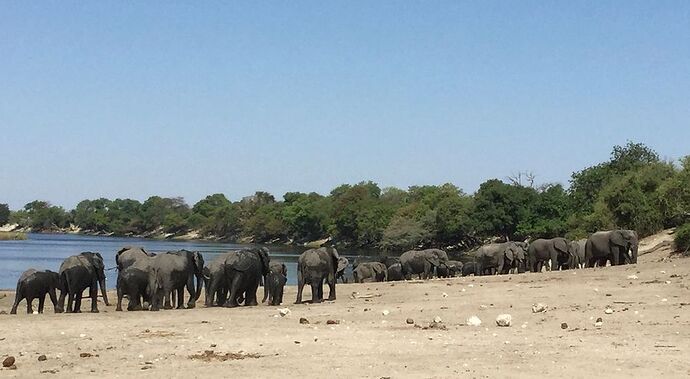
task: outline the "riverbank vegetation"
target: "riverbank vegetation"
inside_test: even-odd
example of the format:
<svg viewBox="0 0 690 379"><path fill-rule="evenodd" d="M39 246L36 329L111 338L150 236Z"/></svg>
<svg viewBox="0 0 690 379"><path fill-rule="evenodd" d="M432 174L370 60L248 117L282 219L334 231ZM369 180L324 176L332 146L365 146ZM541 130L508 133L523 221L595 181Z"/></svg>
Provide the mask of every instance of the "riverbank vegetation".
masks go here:
<svg viewBox="0 0 690 379"><path fill-rule="evenodd" d="M26 240L27 238L26 234L21 232L12 232L0 231L0 241L15 240Z"/></svg>
<svg viewBox="0 0 690 379"><path fill-rule="evenodd" d="M485 181L474 194L468 194L452 184L413 186L407 189L383 188L372 182L339 185L328 194L289 192L279 199L264 191L233 202L222 194L211 194L190 207L182 198L151 197L142 203L131 199L102 199L85 200L69 211L44 201L33 201L20 210L7 214L7 221L35 231L62 230L74 225L84 232L104 234L150 236L159 234L182 235L192 232L203 238L263 242L289 242L300 243L328 238L335 244L399 251L416 246L454 246L458 248L470 248L491 237L519 239L565 235L572 238L582 237L596 230L619 228L635 229L643 237L665 228L682 225L690 220L690 157L683 158L679 163L663 161L657 153L644 145L630 142L624 146L615 146L609 160L573 173L568 187L558 184L535 185L533 175L517 175L504 181L495 179Z"/></svg>

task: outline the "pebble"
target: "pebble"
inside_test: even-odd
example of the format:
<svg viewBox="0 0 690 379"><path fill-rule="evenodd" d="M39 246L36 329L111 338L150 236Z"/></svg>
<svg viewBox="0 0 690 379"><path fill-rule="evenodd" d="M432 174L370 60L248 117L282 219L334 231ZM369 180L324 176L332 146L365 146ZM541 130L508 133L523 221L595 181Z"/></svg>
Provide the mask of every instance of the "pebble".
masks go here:
<svg viewBox="0 0 690 379"><path fill-rule="evenodd" d="M441 323L442 321L441 317L439 316L435 316L433 320L433 322L437 323Z"/></svg>
<svg viewBox="0 0 690 379"><path fill-rule="evenodd" d="M326 324L330 325L339 324L340 324L340 320L328 319L330 320L327 320Z"/></svg>
<svg viewBox="0 0 690 379"><path fill-rule="evenodd" d="M512 323L512 316L509 314L502 314L498 315L495 321L496 321L497 326L502 327L510 327Z"/></svg>
<svg viewBox="0 0 690 379"><path fill-rule="evenodd" d="M537 303L532 306L532 312L535 313L539 313L544 312L546 311L548 306L545 304L541 303Z"/></svg>
<svg viewBox="0 0 690 379"><path fill-rule="evenodd" d="M610 314L614 313L614 310L610 308L606 308L604 312L606 314Z"/></svg>
<svg viewBox="0 0 690 379"><path fill-rule="evenodd" d="M281 317L284 317L290 314L291 313L290 309L286 308L282 308L278 309L278 310Z"/></svg>
<svg viewBox="0 0 690 379"><path fill-rule="evenodd" d="M47 360L47 356L45 355L41 355L37 358L39 362L40 361L45 361Z"/></svg>
<svg viewBox="0 0 690 379"><path fill-rule="evenodd" d="M414 320L411 318L407 318L406 321L406 323L410 325L414 324Z"/></svg>
<svg viewBox="0 0 690 379"><path fill-rule="evenodd" d="M308 319L304 317L302 317L299 319L299 323L302 324L308 324L310 323Z"/></svg>
<svg viewBox="0 0 690 379"><path fill-rule="evenodd" d="M627 276L627 279L634 280L638 279L638 276L634 274Z"/></svg>
<svg viewBox="0 0 690 379"><path fill-rule="evenodd" d="M447 298L448 296L448 294L444 292L443 291L442 296L443 298Z"/></svg>
<svg viewBox="0 0 690 379"><path fill-rule="evenodd" d="M382 315L387 316L390 312L387 310L383 310L382 313Z"/></svg>
<svg viewBox="0 0 690 379"><path fill-rule="evenodd" d="M4 359L2 364L4 368L5 367L9 367L14 365L15 361L15 357L13 356L8 356L8 357Z"/></svg>
<svg viewBox="0 0 690 379"><path fill-rule="evenodd" d="M561 325L561 329L568 329L568 324L566 322L562 322Z"/></svg>
<svg viewBox="0 0 690 379"><path fill-rule="evenodd" d="M470 326L480 326L481 324L481 320L476 316L471 316L466 320L466 324Z"/></svg>
<svg viewBox="0 0 690 379"><path fill-rule="evenodd" d="M602 327L603 323L603 319L600 317L599 317L594 324L595 327L600 328Z"/></svg>

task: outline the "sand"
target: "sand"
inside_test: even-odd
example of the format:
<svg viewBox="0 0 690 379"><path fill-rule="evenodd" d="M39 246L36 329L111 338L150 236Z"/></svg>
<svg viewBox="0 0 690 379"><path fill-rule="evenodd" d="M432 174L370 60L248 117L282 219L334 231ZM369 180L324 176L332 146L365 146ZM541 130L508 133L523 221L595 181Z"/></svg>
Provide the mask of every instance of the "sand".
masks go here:
<svg viewBox="0 0 690 379"><path fill-rule="evenodd" d="M0 315L0 357L15 356L17 369L0 371L1 377L130 377L135 374L145 377L249 377L356 378L537 377L690 377L690 258L669 258L667 248L641 256L638 265L518 275L472 277L389 283L338 284L336 302L294 305L296 287L286 287L285 304L279 307L204 308L200 300L196 309L153 312L118 312L100 303L101 314L53 314L49 305L43 315L27 315L22 304L17 315ZM15 294L3 291L0 295L0 311L9 311ZM511 314L511 327L497 327L495 320L499 314ZM466 325L470 316L477 316L483 322L479 327ZM545 312L533 313L532 306L538 302L548 306ZM291 310L285 317L278 314L281 308ZM85 300L81 308L90 309L90 300ZM598 317L602 319L600 327L594 326ZM300 318L308 320L309 324L300 324ZM116 294L109 295L114 304Z"/></svg>

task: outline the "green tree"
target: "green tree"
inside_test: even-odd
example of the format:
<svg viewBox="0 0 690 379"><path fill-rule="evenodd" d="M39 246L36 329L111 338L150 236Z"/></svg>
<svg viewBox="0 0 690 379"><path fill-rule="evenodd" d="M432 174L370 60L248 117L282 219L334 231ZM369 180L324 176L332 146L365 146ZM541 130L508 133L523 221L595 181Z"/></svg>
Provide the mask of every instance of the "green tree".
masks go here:
<svg viewBox="0 0 690 379"><path fill-rule="evenodd" d="M294 240L302 242L316 240L325 237L328 226L329 203L329 199L315 193L306 194L302 193L291 192L284 195L284 201L285 205L282 212L282 219L286 228L287 236Z"/></svg>
<svg viewBox="0 0 690 379"><path fill-rule="evenodd" d="M478 233L485 237L500 236L510 240L522 239L528 236L519 232L519 225L528 220L531 216L530 204L534 202L537 196L536 190L530 187L510 185L496 179L483 182L474 197L474 208L472 214L472 218Z"/></svg>
<svg viewBox="0 0 690 379"><path fill-rule="evenodd" d="M387 251L401 253L423 244L428 241L432 234L421 222L401 215L396 215L385 229L380 243L380 247Z"/></svg>
<svg viewBox="0 0 690 379"><path fill-rule="evenodd" d="M36 200L25 205L23 211L17 214L15 220L21 227L29 227L36 231L50 231L69 226L71 220L70 216L62 207L56 206L52 206L49 202Z"/></svg>
<svg viewBox="0 0 690 379"><path fill-rule="evenodd" d="M8 223L10 218L10 210L7 204L0 204L0 226Z"/></svg>
<svg viewBox="0 0 690 379"><path fill-rule="evenodd" d="M73 215L75 224L86 230L103 232L113 230L108 216L111 201L104 198L94 200L84 200L77 204L76 208L73 211Z"/></svg>
<svg viewBox="0 0 690 379"><path fill-rule="evenodd" d="M568 195L562 185L558 184L551 184L545 186L539 190L533 201L529 206L529 216L518 225L518 234L535 238L552 238L565 235L567 231L567 219L571 212L569 203Z"/></svg>
<svg viewBox="0 0 690 379"><path fill-rule="evenodd" d="M160 229L168 233L179 233L187 230L186 219L190 213L190 209L181 197L171 198L164 198L157 196L152 196L143 203L141 207L141 213L143 221L144 231L151 232Z"/></svg>

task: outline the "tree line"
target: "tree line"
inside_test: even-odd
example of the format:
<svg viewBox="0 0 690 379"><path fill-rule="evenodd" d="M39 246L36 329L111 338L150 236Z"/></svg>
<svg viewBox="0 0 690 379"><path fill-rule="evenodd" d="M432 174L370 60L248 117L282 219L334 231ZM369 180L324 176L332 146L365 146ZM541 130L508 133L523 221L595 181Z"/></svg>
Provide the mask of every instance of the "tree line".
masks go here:
<svg viewBox="0 0 690 379"><path fill-rule="evenodd" d="M11 212L5 204L0 204L0 224L11 223L37 231L59 230L74 225L87 232L144 236L160 233L179 235L195 230L203 238L237 241L300 243L329 238L337 245L376 248L396 252L419 246L471 248L490 238L497 237L512 240L561 236L579 238L597 230L618 228L635 229L642 237L669 227L690 223L690 155L677 162L663 161L656 152L642 144L629 142L623 146L615 146L609 160L573 173L567 188L560 184L534 185L532 176L525 184L517 177L507 182L495 179L485 181L474 194L467 194L453 184L413 186L405 190L393 187L381 188L371 181L338 186L328 194L288 192L280 200L263 191L233 202L222 194L211 194L190 207L183 199L153 196L142 202L130 199L107 199L83 200L72 210L67 211L61 207L39 200L26 204L23 209ZM690 225L679 228L690 242Z"/></svg>

